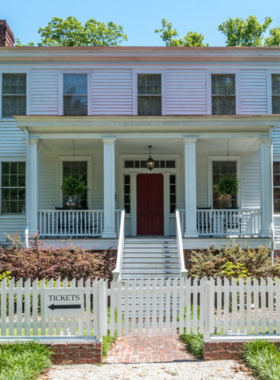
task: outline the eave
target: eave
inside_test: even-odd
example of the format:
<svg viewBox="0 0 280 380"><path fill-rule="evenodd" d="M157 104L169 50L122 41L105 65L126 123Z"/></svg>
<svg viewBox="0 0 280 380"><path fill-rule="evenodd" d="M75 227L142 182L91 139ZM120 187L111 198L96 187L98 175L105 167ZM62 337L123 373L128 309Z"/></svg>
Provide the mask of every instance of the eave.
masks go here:
<svg viewBox="0 0 280 380"><path fill-rule="evenodd" d="M278 127L280 120L280 115L260 115L256 116L244 115L236 115L234 116L171 116L151 117L129 116L94 116L78 117L56 116L14 116L18 126L21 130L26 130L31 134L67 134L72 133L85 134L92 133L104 135L129 134L145 134L149 133L178 134L193 134L204 133L208 134L235 133L267 134L273 128Z"/></svg>

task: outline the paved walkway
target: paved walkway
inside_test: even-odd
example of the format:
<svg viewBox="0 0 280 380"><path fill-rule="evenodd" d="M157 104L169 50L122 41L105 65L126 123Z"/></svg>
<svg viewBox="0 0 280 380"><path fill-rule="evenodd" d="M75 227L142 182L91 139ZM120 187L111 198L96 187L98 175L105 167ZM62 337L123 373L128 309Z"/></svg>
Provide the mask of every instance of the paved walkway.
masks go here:
<svg viewBox="0 0 280 380"><path fill-rule="evenodd" d="M185 344L180 341L178 336L171 337L171 336L150 336L146 337L119 337L110 351L105 361L107 363L163 363L171 362L190 361L196 360L193 356L186 351Z"/></svg>

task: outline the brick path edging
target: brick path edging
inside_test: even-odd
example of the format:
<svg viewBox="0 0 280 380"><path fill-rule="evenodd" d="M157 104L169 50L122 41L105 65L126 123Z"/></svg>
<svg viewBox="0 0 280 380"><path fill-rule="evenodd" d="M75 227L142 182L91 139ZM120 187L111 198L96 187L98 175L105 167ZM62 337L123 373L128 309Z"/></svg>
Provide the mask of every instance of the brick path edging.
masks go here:
<svg viewBox="0 0 280 380"><path fill-rule="evenodd" d="M203 358L205 361L218 360L236 360L240 359L243 347L246 343L256 340L254 339L250 340L238 341L229 339L229 340L218 341L204 340L203 351ZM273 340L272 342L279 346L280 346L280 340L278 341ZM263 337L264 341L267 338Z"/></svg>

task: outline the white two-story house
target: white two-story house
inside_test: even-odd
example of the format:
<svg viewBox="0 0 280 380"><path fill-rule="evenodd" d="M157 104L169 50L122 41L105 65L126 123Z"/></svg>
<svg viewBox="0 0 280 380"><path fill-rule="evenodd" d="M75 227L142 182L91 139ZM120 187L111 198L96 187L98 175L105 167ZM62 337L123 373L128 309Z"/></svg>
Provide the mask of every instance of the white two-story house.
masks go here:
<svg viewBox="0 0 280 380"><path fill-rule="evenodd" d="M224 243L232 236L254 247L261 245L271 246L274 228L276 239L280 237L280 113L280 48L249 47L245 48L212 47L198 48L142 47L101 47L83 48L13 47L11 32L2 21L0 57L0 183L1 190L0 209L0 238L3 243L6 239L5 234L19 232L29 238L39 232L43 244L57 245L70 236L73 243L96 249L118 246L121 210L125 210L125 239L158 236L171 237L176 236L180 224L183 249L196 249ZM83 195L78 208L67 209L61 187L63 178L70 174L82 176L88 189ZM230 206L217 191L217 184L222 176L236 176L239 181L239 192L232 197Z"/></svg>

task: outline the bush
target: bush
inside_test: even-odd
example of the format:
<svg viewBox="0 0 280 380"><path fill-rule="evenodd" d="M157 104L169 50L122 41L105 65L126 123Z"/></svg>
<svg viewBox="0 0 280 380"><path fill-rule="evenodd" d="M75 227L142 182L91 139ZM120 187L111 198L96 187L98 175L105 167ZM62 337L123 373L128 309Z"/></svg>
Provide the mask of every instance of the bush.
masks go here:
<svg viewBox="0 0 280 380"><path fill-rule="evenodd" d="M29 249L25 249L20 246L14 247L7 249L0 248L0 276L9 271L9 276L13 277L18 281L21 277L25 280L29 279L33 280L38 279L58 279L58 278L71 280L75 278L78 280L82 278L89 278L92 280L96 278L111 279L111 273L115 266L115 251L111 250L107 250L98 252L88 251L78 247L58 248L42 248L35 246Z"/></svg>
<svg viewBox="0 0 280 380"><path fill-rule="evenodd" d="M259 379L266 380L276 380L280 379L280 353L277 347L272 343L265 341L254 341L246 344L242 356L245 362L253 371L257 375Z"/></svg>
<svg viewBox="0 0 280 380"><path fill-rule="evenodd" d="M184 334L180 336L180 338L186 345L188 350L193 354L199 358L202 358L203 356L203 335L201 334Z"/></svg>
<svg viewBox="0 0 280 380"><path fill-rule="evenodd" d="M216 278L217 277L225 277L229 279L233 277L238 278L255 277L258 279L261 277L280 277L280 264L278 260L273 264L271 263L269 250L264 247L258 247L257 249L253 249L248 246L244 249L233 241L231 241L230 245L226 245L222 248L218 248L213 246L206 250L194 252L193 251L190 259L192 264L189 274L194 277L202 278L205 277L209 278L210 277Z"/></svg>

